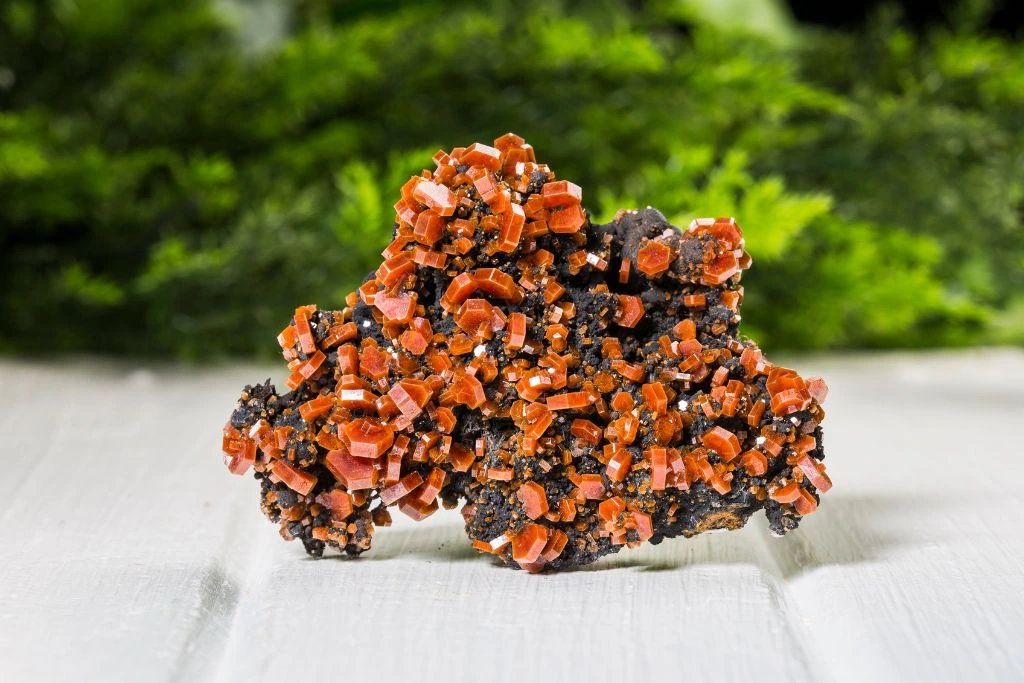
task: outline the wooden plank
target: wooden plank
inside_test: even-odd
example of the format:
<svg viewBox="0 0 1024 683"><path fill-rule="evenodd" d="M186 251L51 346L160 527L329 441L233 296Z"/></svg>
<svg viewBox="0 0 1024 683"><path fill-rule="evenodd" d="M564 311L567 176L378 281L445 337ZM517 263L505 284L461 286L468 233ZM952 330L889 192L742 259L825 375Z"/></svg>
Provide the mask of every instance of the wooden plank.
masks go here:
<svg viewBox="0 0 1024 683"><path fill-rule="evenodd" d="M52 366L5 364L0 367L0 386L18 388L0 395L0 432L15 435L17 448L5 449L4 466L18 475L6 480L0 533L0 681L46 680L165 681L197 654L213 660L220 652L203 652L210 640L198 637L230 623L238 593L237 568L225 560L234 552L248 552L246 525L259 522L240 504L245 492L224 480L215 452L215 438L233 394L242 378L236 372L216 375L173 368L155 372L127 370L120 366L67 364Z"/></svg>
<svg viewBox="0 0 1024 683"><path fill-rule="evenodd" d="M800 367L830 377L826 442L831 473L837 484L817 513L806 520L798 534L769 546L799 620L807 625L808 645L829 663L833 679L841 681L972 680L1000 681L1024 679L1024 657L1018 644L1024 641L1024 547L1021 523L1024 498L1017 483L1024 474L1024 454L1017 434L1024 397L1024 354L1008 350L913 356L894 354L800 363Z"/></svg>
<svg viewBox="0 0 1024 683"><path fill-rule="evenodd" d="M723 679L763 676L796 681L813 680L798 638L790 631L774 585L763 578L748 535L757 530L647 548L612 558L586 570L540 577L501 568L468 548L462 530L450 512L447 520L434 518L416 527L404 520L378 534L378 547L362 558L305 561L294 547L283 553L274 544L245 588L218 680L250 679L279 680L300 670L316 679L340 672L354 680L440 679L457 681L588 680L640 680L672 671ZM265 651L251 646L255 642L275 644ZM730 656L738 649L758 656Z"/></svg>
<svg viewBox="0 0 1024 683"><path fill-rule="evenodd" d="M0 419L6 475L0 483L0 680L276 681L295 676L469 681L641 679L655 677L790 680L1019 680L1024 674L1024 563L1018 486L1024 463L1012 425L1019 423L1024 353L1002 352L802 358L792 364L830 379L826 446L836 487L795 535L771 539L760 516L742 531L674 541L622 553L580 571L541 577L505 570L467 547L456 512L443 512L418 525L402 518L375 537L375 549L361 559L308 560L296 544L283 544L259 515L252 481L229 478L219 464L217 434L239 386L262 375L252 368L133 370L119 364L0 364Z"/></svg>

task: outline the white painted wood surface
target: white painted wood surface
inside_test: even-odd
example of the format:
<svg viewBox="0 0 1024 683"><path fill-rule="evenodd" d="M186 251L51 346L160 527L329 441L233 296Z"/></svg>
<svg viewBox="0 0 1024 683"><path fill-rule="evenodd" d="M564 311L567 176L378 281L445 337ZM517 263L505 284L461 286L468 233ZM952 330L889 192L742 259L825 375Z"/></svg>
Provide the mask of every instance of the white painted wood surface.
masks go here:
<svg viewBox="0 0 1024 683"><path fill-rule="evenodd" d="M259 514L254 482L228 476L218 456L219 430L241 384L274 373L256 368L205 369L137 368L109 363L0 362L0 681L512 681L784 680L789 681L1024 681L1024 503L1020 430L1024 423L1024 352L1001 350L947 354L788 358L806 374L823 374L831 385L825 426L829 471L837 485L795 534L771 538L760 515L744 530L625 551L579 572L534 576L501 568L468 548L457 512L441 512L418 526L396 514L396 526L377 532L374 550L358 560L308 560L298 544L285 544Z"/></svg>

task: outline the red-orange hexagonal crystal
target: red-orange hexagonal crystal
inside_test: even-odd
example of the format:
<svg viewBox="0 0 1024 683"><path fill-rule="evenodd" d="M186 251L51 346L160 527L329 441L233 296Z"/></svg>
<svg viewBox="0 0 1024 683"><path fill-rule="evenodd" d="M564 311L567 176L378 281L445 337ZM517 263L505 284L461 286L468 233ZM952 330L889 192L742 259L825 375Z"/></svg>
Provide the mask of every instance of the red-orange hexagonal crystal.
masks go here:
<svg viewBox="0 0 1024 683"><path fill-rule="evenodd" d="M522 291L517 287L511 276L495 268L482 268L475 271L474 276L478 289L489 294L516 304L521 303L523 296Z"/></svg>
<svg viewBox="0 0 1024 683"><path fill-rule="evenodd" d="M800 489L796 482L789 482L789 483L775 490L769 494L770 498L780 503L791 503L800 497Z"/></svg>
<svg viewBox="0 0 1024 683"><path fill-rule="evenodd" d="M668 396L664 385L659 381L654 383L644 384L642 388L642 393L644 400L650 410L656 415L662 415L666 413L668 402Z"/></svg>
<svg viewBox="0 0 1024 683"><path fill-rule="evenodd" d="M740 453L740 445L736 435L720 426L715 426L702 436L702 443L707 447L713 450L726 462L730 461Z"/></svg>
<svg viewBox="0 0 1024 683"><path fill-rule="evenodd" d="M650 241L638 251L636 264L638 269L649 277L653 277L663 272L667 271L674 259L674 254L672 250L668 245L655 241Z"/></svg>
<svg viewBox="0 0 1024 683"><path fill-rule="evenodd" d="M498 241L496 246L499 251L508 252L514 251L518 246L522 237L523 230L525 223L525 214L521 206L517 204L511 204L509 209L502 216Z"/></svg>
<svg viewBox="0 0 1024 683"><path fill-rule="evenodd" d="M457 198L448 187L426 180L420 180L415 187L412 194L416 200L432 209L436 209L442 216L450 216L454 213L457 203Z"/></svg>
<svg viewBox="0 0 1024 683"><path fill-rule="evenodd" d="M614 521L621 513L625 511L625 502L620 496L615 496L601 502L598 507L598 512L601 517L608 521Z"/></svg>
<svg viewBox="0 0 1024 683"><path fill-rule="evenodd" d="M544 489L536 482L531 481L523 484L517 492L517 497L522 503L525 514L532 519L536 519L546 514L549 509L547 498Z"/></svg>
<svg viewBox="0 0 1024 683"><path fill-rule="evenodd" d="M499 150L493 147L479 143L474 143L467 148L463 153L460 160L464 164L472 166L480 166L495 171L501 169L501 164L500 159L501 155Z"/></svg>
<svg viewBox="0 0 1024 683"><path fill-rule="evenodd" d="M548 221L548 226L551 231L555 233L574 233L579 231L586 222L586 216L580 205L572 205L553 211Z"/></svg>
<svg viewBox="0 0 1024 683"><path fill-rule="evenodd" d="M294 491L302 495L307 495L313 488L317 481L317 477L310 473L296 468L281 460L275 460L270 464L271 471L287 486Z"/></svg>
<svg viewBox="0 0 1024 683"><path fill-rule="evenodd" d="M378 481L379 473L372 461L354 457L345 449L339 449L328 452L324 459L324 463L328 470L350 491L355 491L375 488Z"/></svg>
<svg viewBox="0 0 1024 683"><path fill-rule="evenodd" d="M615 322L623 327L632 328L636 326L644 316L645 310L643 303L639 297L632 295L617 295L618 299L618 307L615 312L614 317Z"/></svg>
<svg viewBox="0 0 1024 683"><path fill-rule="evenodd" d="M716 285L721 284L740 271L738 260L732 253L727 253L718 257L704 267L704 280L711 285Z"/></svg>
<svg viewBox="0 0 1024 683"><path fill-rule="evenodd" d="M579 476L579 481L578 485L580 490L587 499L599 499L604 496L605 486L601 475L597 474L584 474Z"/></svg>
<svg viewBox="0 0 1024 683"><path fill-rule="evenodd" d="M628 450L619 450L609 460L606 467L606 475L610 481L617 482L623 481L630 470L630 466L632 462L632 457Z"/></svg>
<svg viewBox="0 0 1024 683"><path fill-rule="evenodd" d="M768 462L767 458L764 454L757 450L749 450L743 453L740 461L743 466L751 476L761 476L767 472Z"/></svg>
<svg viewBox="0 0 1024 683"><path fill-rule="evenodd" d="M580 203L582 198L582 191L580 187L569 181L564 180L546 183L542 189L543 205L547 208L551 208L575 205Z"/></svg>
<svg viewBox="0 0 1024 683"><path fill-rule="evenodd" d="M359 418L347 424L344 431L349 443L349 450L352 456L360 458L379 458L394 443L394 432L391 427L369 418Z"/></svg>
<svg viewBox="0 0 1024 683"><path fill-rule="evenodd" d="M524 529L512 537L512 558L519 563L531 563L536 561L540 556L548 540L548 531L546 527L533 523L524 525Z"/></svg>

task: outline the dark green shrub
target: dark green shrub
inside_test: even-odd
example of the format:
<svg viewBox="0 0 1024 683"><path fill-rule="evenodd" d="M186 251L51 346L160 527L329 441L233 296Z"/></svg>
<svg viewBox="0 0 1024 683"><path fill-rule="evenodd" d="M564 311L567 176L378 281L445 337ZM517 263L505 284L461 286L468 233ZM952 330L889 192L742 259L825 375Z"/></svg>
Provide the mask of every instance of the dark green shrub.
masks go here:
<svg viewBox="0 0 1024 683"><path fill-rule="evenodd" d="M693 215L736 214L758 266L748 275L748 328L776 348L912 346L1024 340L1021 219L1024 56L1019 46L1005 40L949 31L914 36L883 20L863 35L796 33L760 37L667 2L494 2L456 8L447 3L331 3L314 0L268 3L285 18L280 27L237 32L209 0L69 3L19 0L0 8L0 348L17 352L90 351L206 358L273 351L272 338L299 302L335 307L371 267L388 237L397 187L436 150L514 130L527 137L558 173L584 185L587 204L604 219L621 206L654 205L684 224Z"/></svg>

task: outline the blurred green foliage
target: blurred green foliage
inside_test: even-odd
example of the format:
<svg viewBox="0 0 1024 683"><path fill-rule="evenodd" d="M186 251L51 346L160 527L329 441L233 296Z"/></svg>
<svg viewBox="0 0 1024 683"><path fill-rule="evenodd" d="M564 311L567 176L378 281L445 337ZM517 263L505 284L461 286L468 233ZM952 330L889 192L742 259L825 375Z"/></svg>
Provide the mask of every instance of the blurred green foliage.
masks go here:
<svg viewBox="0 0 1024 683"><path fill-rule="evenodd" d="M647 1L475 3L291 0L216 4L207 0L13 0L0 4L0 349L12 352L92 351L202 358L272 352L274 335L300 302L336 307L371 268L389 237L398 187L438 149L493 138L510 129L526 137L558 174L580 183L595 217L607 220L620 207L654 205L683 226L695 215L735 215L745 229L756 267L747 275L746 330L771 348L906 347L1024 341L1024 46L976 31L985 8L965 11L947 28L911 33L889 12L856 34L817 31L778 20L771 33L727 21L692 2Z"/></svg>

